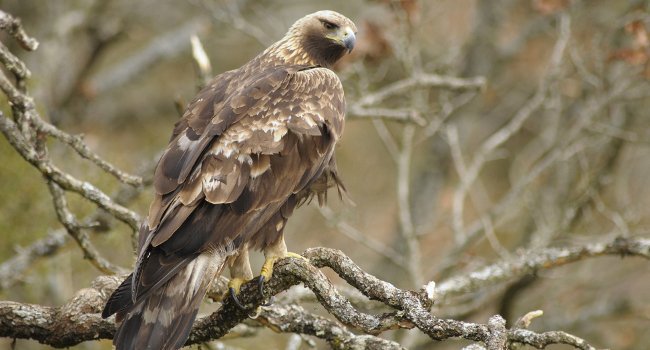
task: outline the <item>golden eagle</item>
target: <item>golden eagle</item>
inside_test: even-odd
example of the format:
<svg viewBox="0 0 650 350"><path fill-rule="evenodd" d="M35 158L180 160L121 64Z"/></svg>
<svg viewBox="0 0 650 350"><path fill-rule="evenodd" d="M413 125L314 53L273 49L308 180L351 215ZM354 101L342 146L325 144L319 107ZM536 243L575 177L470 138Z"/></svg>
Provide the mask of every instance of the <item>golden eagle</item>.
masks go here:
<svg viewBox="0 0 650 350"><path fill-rule="evenodd" d="M101 314L105 318L117 312L116 320L120 323L114 338L117 349L179 349L186 342L201 301L212 282L228 264L232 277L230 286L234 299L242 282L253 278L248 258L248 248L262 249L266 256L259 283L271 277L273 262L288 255L283 236L285 223L297 205L314 196L322 200L328 187L335 185L344 190L337 176L334 149L343 131L345 103L341 82L330 67L354 47L356 28L351 20L334 11L320 11L304 17L293 24L285 36L240 68L217 75L189 104L181 120L176 123L169 144L155 169L154 182L155 195L146 221L140 231L138 258L134 271L111 296Z"/></svg>

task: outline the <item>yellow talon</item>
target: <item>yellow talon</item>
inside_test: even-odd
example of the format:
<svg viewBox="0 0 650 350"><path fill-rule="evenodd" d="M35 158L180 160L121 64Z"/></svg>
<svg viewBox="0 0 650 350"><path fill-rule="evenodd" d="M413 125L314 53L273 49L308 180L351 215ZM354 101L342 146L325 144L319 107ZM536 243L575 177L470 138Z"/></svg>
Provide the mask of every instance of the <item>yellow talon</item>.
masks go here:
<svg viewBox="0 0 650 350"><path fill-rule="evenodd" d="M268 281L272 277L273 271L273 267L275 263L279 258L277 257L270 257L266 259L265 260L260 273L260 276L264 277L264 279Z"/></svg>
<svg viewBox="0 0 650 350"><path fill-rule="evenodd" d="M228 291L225 293L228 294L224 297L224 301L226 299L228 295L230 296L238 307L242 309L245 309L244 305L242 304L241 303L237 297L240 291L241 285L249 281L243 278L233 278L229 281L228 286Z"/></svg>
<svg viewBox="0 0 650 350"><path fill-rule="evenodd" d="M299 254L291 252L287 252L282 256L272 256L266 258L261 270L260 274L267 282L271 278L273 273L273 269L275 262L283 258L287 257L296 258L308 261L308 259Z"/></svg>
<svg viewBox="0 0 650 350"><path fill-rule="evenodd" d="M236 293L234 294L239 294L242 283L243 284L247 282L247 280L243 278L233 278L228 282L228 286L229 290L231 289Z"/></svg>

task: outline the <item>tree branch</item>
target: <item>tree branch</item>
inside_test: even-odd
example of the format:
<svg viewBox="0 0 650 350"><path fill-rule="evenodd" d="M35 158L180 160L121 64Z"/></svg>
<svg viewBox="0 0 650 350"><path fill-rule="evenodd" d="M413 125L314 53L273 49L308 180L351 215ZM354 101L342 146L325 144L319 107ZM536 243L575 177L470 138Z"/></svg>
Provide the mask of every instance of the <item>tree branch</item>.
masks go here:
<svg viewBox="0 0 650 350"><path fill-rule="evenodd" d="M473 323L434 317L429 311L434 299L440 299L472 289L464 286L477 286L466 278L458 277L455 283L445 282L434 292L431 284L417 292L400 289L365 272L341 251L324 248L312 248L303 253L311 262L290 258L278 261L274 268L274 277L264 287L265 295L274 295L299 283L304 283L314 294L327 311L344 324L367 334L359 336L333 321L307 312L299 306L278 304L262 308L257 318L260 323L276 331L308 334L323 338L338 349L350 349L365 343L370 348L400 349L400 345L373 336L390 329L403 328L417 328L434 340L441 340L458 337L486 344L487 349L501 349L505 341L526 344L541 349L551 344L567 344L579 349L595 349L581 339L563 332L537 333L519 328L506 329L500 316L493 316L487 324ZM96 279L90 288L80 290L70 302L57 308L5 301L0 302L0 337L29 338L56 347L68 347L84 341L111 338L115 329L112 319L101 320L99 313L107 297L122 280L118 277L103 276ZM243 285L238 299L249 308L243 310L237 307L229 297L218 311L197 321L187 344L203 342L223 337L232 328L246 319L264 301L257 289L257 281L252 281ZM535 268L546 269L592 257L604 255L631 255L650 258L650 238L618 238L611 242L580 246L568 249L568 254L551 249L529 259ZM318 268L326 266L332 268L335 272L367 297L395 309L393 313L373 315L358 311L337 290ZM469 279L476 280L481 273L484 277L480 280L501 281L505 274L499 268L489 268L470 275Z"/></svg>
<svg viewBox="0 0 650 350"><path fill-rule="evenodd" d="M20 19L14 17L10 15L5 12L0 10L0 30L6 31L17 40L17 41L24 49L29 51L33 51L37 49L39 44L37 40L27 35L23 29Z"/></svg>
<svg viewBox="0 0 650 350"><path fill-rule="evenodd" d="M503 261L468 274L451 278L438 284L436 291L440 302L444 303L445 299L463 294L474 292L487 286L499 283L544 269L557 267L582 260L586 258L607 255L636 256L650 259L650 238L628 238L618 237L609 242L604 242L575 247L557 248L549 248L539 251L529 251L522 253L511 261Z"/></svg>
<svg viewBox="0 0 650 350"><path fill-rule="evenodd" d="M130 226L134 231L138 230L141 219L139 215L127 208L116 203L106 194L88 182L82 181L62 171L48 160L41 158L25 139L18 128L16 124L6 117L0 111L0 129L3 133L9 142L18 152L21 156L35 167L44 175L54 181L64 189L75 192L106 210L116 217ZM0 85L1 83L3 79L0 79Z"/></svg>

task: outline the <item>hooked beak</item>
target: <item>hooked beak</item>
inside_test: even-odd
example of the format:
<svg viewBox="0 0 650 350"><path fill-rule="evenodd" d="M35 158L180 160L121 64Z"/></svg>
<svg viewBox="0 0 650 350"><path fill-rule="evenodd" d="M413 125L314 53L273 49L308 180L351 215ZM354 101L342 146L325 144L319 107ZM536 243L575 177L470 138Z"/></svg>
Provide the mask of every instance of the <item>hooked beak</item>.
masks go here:
<svg viewBox="0 0 650 350"><path fill-rule="evenodd" d="M341 38L342 43L349 53L351 52L354 47L356 41L356 37L355 34L350 27L346 27L342 29L342 33Z"/></svg>

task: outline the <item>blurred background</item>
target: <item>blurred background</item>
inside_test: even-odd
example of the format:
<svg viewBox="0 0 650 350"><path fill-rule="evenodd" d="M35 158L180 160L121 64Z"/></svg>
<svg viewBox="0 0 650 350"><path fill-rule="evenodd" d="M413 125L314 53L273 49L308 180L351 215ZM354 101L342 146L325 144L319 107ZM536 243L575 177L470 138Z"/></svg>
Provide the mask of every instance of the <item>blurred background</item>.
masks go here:
<svg viewBox="0 0 650 350"><path fill-rule="evenodd" d="M403 289L417 289L430 280L439 282L526 252L610 240L615 236L649 237L650 173L650 61L650 6L646 1L564 0L411 0L279 1L215 0L157 1L97 0L1 0L0 9L21 18L26 31L42 43L37 51L25 54L10 39L2 41L28 65L33 75L28 87L41 114L60 129L83 136L90 148L123 170L148 177L180 114L178 108L191 99L200 84L190 49L190 35L197 34L211 61L214 74L237 68L280 37L295 20L316 10L333 9L351 18L359 26L358 44L352 55L335 67L344 84L350 113L337 155L340 172L355 206L339 200L332 191L327 208L311 204L296 211L285 230L289 249L298 252L315 245L341 249L367 271ZM601 257L531 274L441 302L432 310L436 315L483 323L496 312L504 316L510 325L527 312L541 308L545 314L530 325L536 331L563 330L583 338L600 349L648 349L650 341L650 265L641 258ZM5 139L0 137L0 265L44 237L56 240L27 266L0 282L0 299L60 306L102 273L89 264L73 241L66 242L42 176L14 152ZM119 197L137 213L146 214L152 188L134 189L122 184L60 143L49 141L50 155L60 168ZM76 194L67 196L75 215L101 222L89 230L93 242L108 261L128 269L134 264L129 227L107 216ZM266 348L285 349L295 338L263 329L251 337L217 341L202 348L257 349L262 341ZM453 340L437 343L415 331L393 331L382 334L412 349L459 349L469 343ZM111 349L110 340L83 343L72 349ZM16 340L14 349L46 349L36 342ZM254 271L258 271L263 256L254 254ZM12 340L0 339L0 348L11 348ZM322 308L315 303L305 307L318 313ZM435 82L438 77L447 78L447 87ZM327 348L325 342L315 341L316 348ZM466 78L454 84L452 77ZM331 280L344 284L332 273Z"/></svg>

